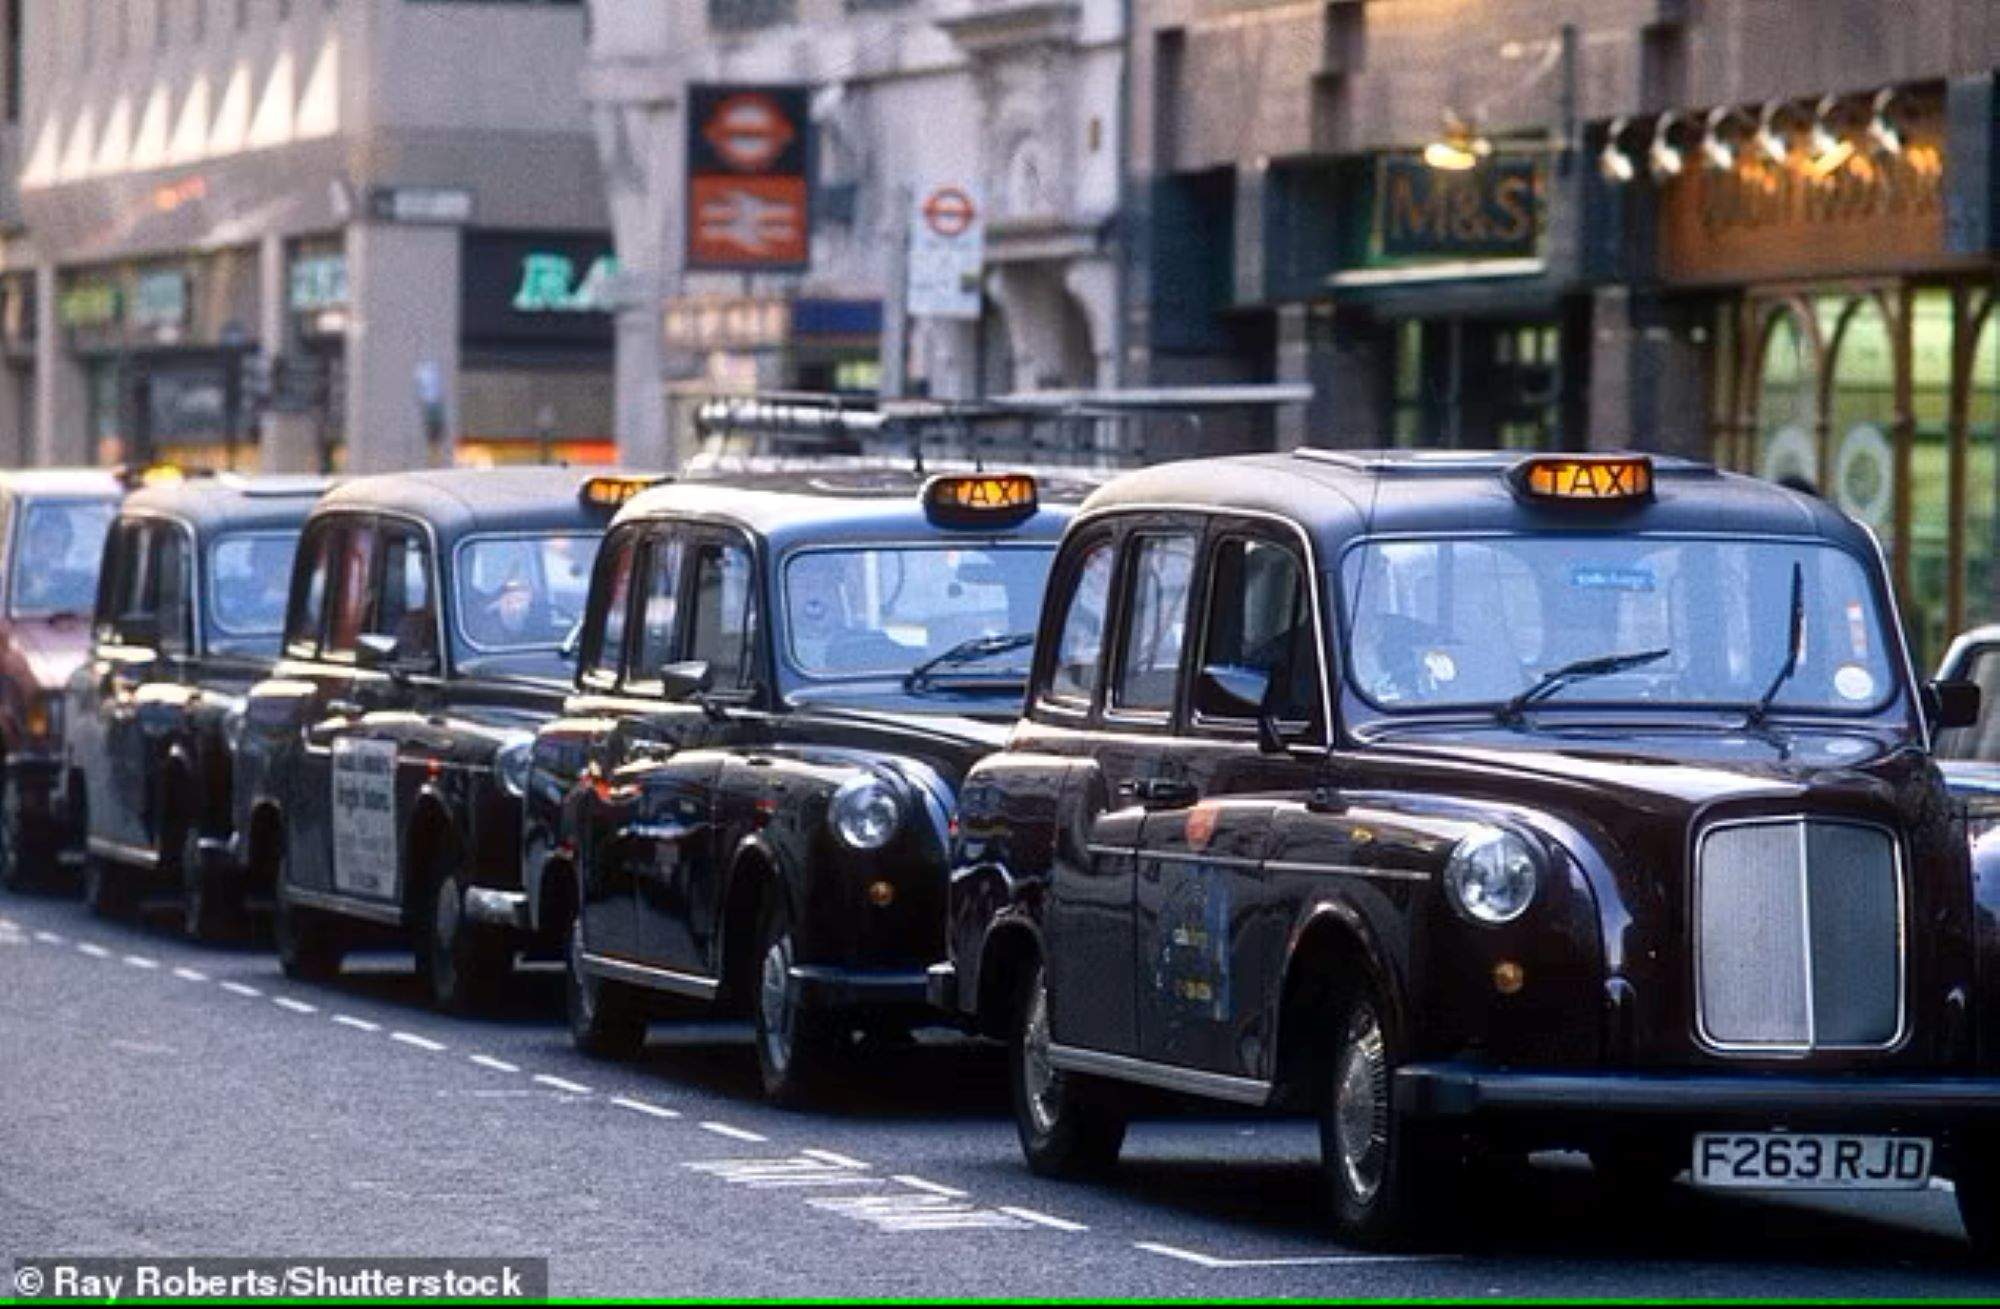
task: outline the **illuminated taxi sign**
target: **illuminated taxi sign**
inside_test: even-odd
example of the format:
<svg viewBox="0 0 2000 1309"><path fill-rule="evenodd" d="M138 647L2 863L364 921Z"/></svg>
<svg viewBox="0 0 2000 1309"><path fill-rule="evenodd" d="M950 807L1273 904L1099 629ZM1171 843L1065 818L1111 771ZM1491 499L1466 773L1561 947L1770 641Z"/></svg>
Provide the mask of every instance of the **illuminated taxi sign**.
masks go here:
<svg viewBox="0 0 2000 1309"><path fill-rule="evenodd" d="M1554 456L1529 458L1513 468L1509 474L1518 493L1527 499L1545 502L1578 502L1604 504L1630 503L1649 500L1654 494L1654 472L1651 460L1645 456Z"/></svg>
<svg viewBox="0 0 2000 1309"><path fill-rule="evenodd" d="M167 462L147 465L125 465L115 471L127 489L152 488L179 485L187 480L187 475L183 469Z"/></svg>
<svg viewBox="0 0 2000 1309"><path fill-rule="evenodd" d="M660 476L628 476L602 476L589 478L583 483L578 496L586 506L616 509L644 491L668 480Z"/></svg>
<svg viewBox="0 0 2000 1309"><path fill-rule="evenodd" d="M935 476L926 483L921 496L928 518L939 527L972 529L1015 525L1034 515L1038 507L1037 483L1031 475L1017 474L952 474Z"/></svg>

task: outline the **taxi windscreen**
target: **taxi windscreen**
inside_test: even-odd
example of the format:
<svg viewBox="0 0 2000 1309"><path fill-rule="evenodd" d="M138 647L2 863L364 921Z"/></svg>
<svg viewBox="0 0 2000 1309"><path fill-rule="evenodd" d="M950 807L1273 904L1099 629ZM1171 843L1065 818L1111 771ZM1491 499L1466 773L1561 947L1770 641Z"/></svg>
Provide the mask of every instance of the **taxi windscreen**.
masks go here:
<svg viewBox="0 0 2000 1309"><path fill-rule="evenodd" d="M14 544L10 612L14 617L32 617L66 613L86 615L93 610L104 543L119 507L111 501L31 501L23 510Z"/></svg>
<svg viewBox="0 0 2000 1309"><path fill-rule="evenodd" d="M210 548L207 646L213 653L273 654L277 651L284 624L293 563L300 536L299 530L271 532L241 532L221 536Z"/></svg>
<svg viewBox="0 0 2000 1309"><path fill-rule="evenodd" d="M489 653L560 648L584 612L592 567L600 540L594 533L471 537L460 546L457 561L458 623L464 640L476 650Z"/></svg>
<svg viewBox="0 0 2000 1309"><path fill-rule="evenodd" d="M1582 535L1407 539L1364 543L1346 555L1337 597L1348 633L1348 677L1365 702L1388 713L1479 706L1753 707L1767 700L1771 710L1860 714L1880 709L1898 689L1892 656L1867 572L1854 557L1830 545L1792 540ZM1794 609L1801 615L1796 666L1792 664Z"/></svg>
<svg viewBox="0 0 2000 1309"><path fill-rule="evenodd" d="M939 545L808 549L794 553L785 564L782 586L788 663L807 678L830 680L900 677L941 660L938 672L1025 680L1031 656L1028 646L998 639L1019 636L1032 640L1053 555L1052 546L976 548Z"/></svg>

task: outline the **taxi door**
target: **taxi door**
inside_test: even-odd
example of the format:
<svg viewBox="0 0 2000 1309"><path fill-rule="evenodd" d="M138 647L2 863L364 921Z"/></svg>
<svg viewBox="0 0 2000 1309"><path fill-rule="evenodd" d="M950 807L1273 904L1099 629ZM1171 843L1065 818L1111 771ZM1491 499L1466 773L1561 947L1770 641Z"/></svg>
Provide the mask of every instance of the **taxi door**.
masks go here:
<svg viewBox="0 0 2000 1309"><path fill-rule="evenodd" d="M325 893L365 888L356 873L376 862L356 857L370 840L378 847L394 838L380 817L380 781L362 777L365 772L379 779L380 761L342 742L365 711L356 695L361 638L366 632L379 579L380 529L375 519L355 516L324 527L314 543L300 621L311 630L299 639L312 650L311 662L294 668L303 701L298 707L301 742L296 764L276 786L286 795L285 811L290 834L286 878L293 885ZM336 750L344 788L336 791ZM373 821L356 821L371 809L377 812Z"/></svg>
<svg viewBox="0 0 2000 1309"><path fill-rule="evenodd" d="M1261 1078L1276 1035L1267 1029L1291 918L1269 889L1265 873L1278 798L1304 786L1318 764L1259 745L1259 718L1267 713L1285 738L1311 737L1322 717L1307 572L1298 549L1258 526L1223 522L1209 536L1186 656L1177 748L1185 790L1149 811L1141 834L1137 893L1138 977L1142 1057L1150 1061L1246 1079ZM1259 1088L1245 1085L1245 1098L1255 1098Z"/></svg>

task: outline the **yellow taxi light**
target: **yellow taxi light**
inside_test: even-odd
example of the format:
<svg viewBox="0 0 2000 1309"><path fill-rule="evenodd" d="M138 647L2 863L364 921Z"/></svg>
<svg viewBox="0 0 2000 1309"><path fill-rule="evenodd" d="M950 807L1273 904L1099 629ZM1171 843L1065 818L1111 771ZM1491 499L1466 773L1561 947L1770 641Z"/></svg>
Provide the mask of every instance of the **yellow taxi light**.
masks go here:
<svg viewBox="0 0 2000 1309"><path fill-rule="evenodd" d="M158 464L145 467L138 474L138 484L144 487L174 486L183 483L186 479L186 474L179 466L171 464Z"/></svg>
<svg viewBox="0 0 2000 1309"><path fill-rule="evenodd" d="M1519 494L1536 501L1610 503L1650 500L1654 492L1654 470L1650 457L1641 456L1555 456L1530 458L1516 465L1510 474Z"/></svg>
<svg viewBox="0 0 2000 1309"><path fill-rule="evenodd" d="M933 477L926 483L921 497L928 516L940 526L977 528L1018 523L1033 515L1039 506L1036 480L1025 473L1002 474L946 474Z"/></svg>
<svg viewBox="0 0 2000 1309"><path fill-rule="evenodd" d="M602 476L589 478L582 485L579 495L585 505L617 509L643 491L659 485L667 479L657 476L629 476Z"/></svg>

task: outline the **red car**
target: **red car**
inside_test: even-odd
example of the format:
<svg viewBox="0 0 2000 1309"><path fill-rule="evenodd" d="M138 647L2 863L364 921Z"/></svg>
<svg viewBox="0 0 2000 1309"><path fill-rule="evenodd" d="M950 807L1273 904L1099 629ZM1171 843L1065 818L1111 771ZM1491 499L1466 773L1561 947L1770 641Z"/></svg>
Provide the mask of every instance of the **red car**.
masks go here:
<svg viewBox="0 0 2000 1309"><path fill-rule="evenodd" d="M71 825L53 801L62 758L62 706L66 683L86 658L104 540L124 490L111 472L83 469L0 471L0 884L18 890L47 879Z"/></svg>

